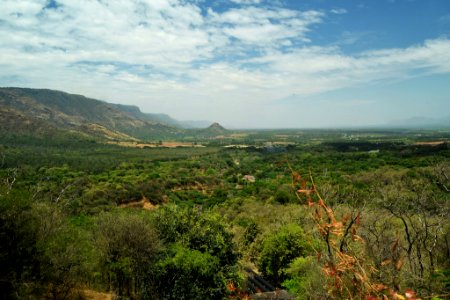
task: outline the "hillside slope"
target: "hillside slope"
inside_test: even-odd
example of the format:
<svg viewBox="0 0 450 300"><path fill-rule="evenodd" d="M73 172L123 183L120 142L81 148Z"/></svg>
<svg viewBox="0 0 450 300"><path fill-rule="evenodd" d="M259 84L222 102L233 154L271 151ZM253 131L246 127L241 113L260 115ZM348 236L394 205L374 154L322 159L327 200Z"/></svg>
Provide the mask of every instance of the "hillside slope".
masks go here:
<svg viewBox="0 0 450 300"><path fill-rule="evenodd" d="M159 138L165 136L175 136L182 133L182 129L167 125L150 115L140 112L139 108L133 106L117 105L79 95L70 94L63 92L44 89L0 88L0 124L3 131L22 133L49 135L56 131L66 131L77 132L85 135L111 139L144 139Z"/></svg>

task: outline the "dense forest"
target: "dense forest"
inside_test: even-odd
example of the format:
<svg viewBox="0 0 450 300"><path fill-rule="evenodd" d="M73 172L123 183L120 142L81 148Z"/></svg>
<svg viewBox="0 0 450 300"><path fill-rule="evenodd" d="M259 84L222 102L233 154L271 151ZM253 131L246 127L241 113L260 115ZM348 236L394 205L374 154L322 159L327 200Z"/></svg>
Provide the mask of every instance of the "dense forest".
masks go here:
<svg viewBox="0 0 450 300"><path fill-rule="evenodd" d="M203 147L127 147L74 137L1 134L0 143L0 298L15 299L257 299L259 292L284 290L286 299L443 299L450 298L450 155L448 131L402 131L286 130L282 131L243 131L228 137L196 139L180 136L181 141L190 140ZM268 283L268 289L255 287L252 277Z"/></svg>

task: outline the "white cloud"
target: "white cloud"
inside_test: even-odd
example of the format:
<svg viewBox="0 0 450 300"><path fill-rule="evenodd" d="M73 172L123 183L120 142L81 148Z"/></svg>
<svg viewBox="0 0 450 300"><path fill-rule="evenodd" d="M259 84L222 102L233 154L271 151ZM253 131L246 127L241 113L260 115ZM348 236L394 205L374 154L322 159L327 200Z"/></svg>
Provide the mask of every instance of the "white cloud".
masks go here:
<svg viewBox="0 0 450 300"><path fill-rule="evenodd" d="M24 1L17 5L17 1L2 0L0 32L3 38L0 46L0 50L30 64L34 63L45 69L46 58L54 64L71 65L81 62L116 62L150 66L157 72L178 74L188 71L195 62L220 59L220 55L230 55L251 50L256 46L263 51L267 48L276 48L292 44L289 40L304 40L311 24L320 22L321 13L311 11L301 12L278 8L268 9L251 7L229 10L223 13L216 13L210 9L206 16L202 15L201 9L196 5L176 0L116 1L106 3L97 1L83 0L77 1L59 0L57 9L45 8L46 1ZM12 62L4 59L5 64Z"/></svg>
<svg viewBox="0 0 450 300"><path fill-rule="evenodd" d="M318 11L301 11L264 5L257 0L233 0L237 4L247 4L220 12L200 6L192 2L177 0L122 0L103 2L87 0L58 0L58 8L45 8L47 1L17 0L0 0L0 85L56 88L108 100L139 104L147 111L172 113L175 117L206 119L206 112L219 122L252 111L266 116L265 105L293 94L306 95L377 81L450 72L450 41L445 38L426 41L422 44L405 48L371 51L350 55L342 53L339 47L315 46L308 42L314 39L313 27L325 21L325 13ZM330 13L345 13L342 9Z"/></svg>
<svg viewBox="0 0 450 300"><path fill-rule="evenodd" d="M253 63L260 64L264 67L267 74L286 74L286 78L281 89L286 89L294 93L306 95L381 80L402 79L433 74L450 73L450 40L446 39L429 40L422 44L403 49L388 49L366 52L353 56L342 54L338 48L306 47L288 53L276 52L265 56L249 60Z"/></svg>
<svg viewBox="0 0 450 300"><path fill-rule="evenodd" d="M237 42L230 42L235 45L250 44L250 49L254 50L254 47L275 48L288 44L290 40L309 41L306 36L310 29L310 25L321 23L324 14L317 11L309 11L301 12L287 9L277 8L264 8L251 6L242 8L232 9L220 14L209 9L208 20L211 26L215 26L220 32L229 38L237 39Z"/></svg>
<svg viewBox="0 0 450 300"><path fill-rule="evenodd" d="M248 5L259 4L263 1L259 0L230 0L231 2L242 5Z"/></svg>
<svg viewBox="0 0 450 300"><path fill-rule="evenodd" d="M348 11L346 9L342 8L338 8L336 9L332 9L329 11L333 14L338 14L338 15L342 14L346 14Z"/></svg>

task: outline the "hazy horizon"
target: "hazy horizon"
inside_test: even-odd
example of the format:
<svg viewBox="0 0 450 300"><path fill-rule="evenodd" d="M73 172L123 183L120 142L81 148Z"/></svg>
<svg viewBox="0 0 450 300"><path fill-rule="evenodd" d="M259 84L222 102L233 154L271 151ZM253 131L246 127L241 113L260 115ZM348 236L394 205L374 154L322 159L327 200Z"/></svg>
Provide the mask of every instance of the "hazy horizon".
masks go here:
<svg viewBox="0 0 450 300"><path fill-rule="evenodd" d="M175 0L124 1L101 2L97 1L41 0L26 0L20 1L0 0L0 86L10 86L55 89L111 102L138 106L143 112L168 114L179 120L206 120L219 123L228 128L291 128L374 127L417 117L440 119L450 116L450 2L445 0L322 1L318 0L300 1L228 0L223 1Z"/></svg>

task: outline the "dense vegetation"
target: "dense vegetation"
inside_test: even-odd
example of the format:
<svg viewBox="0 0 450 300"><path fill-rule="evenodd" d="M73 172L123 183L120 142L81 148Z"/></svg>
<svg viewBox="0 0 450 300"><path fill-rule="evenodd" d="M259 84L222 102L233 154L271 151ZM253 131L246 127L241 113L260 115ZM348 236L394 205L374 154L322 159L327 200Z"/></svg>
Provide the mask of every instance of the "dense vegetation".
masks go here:
<svg viewBox="0 0 450 300"><path fill-rule="evenodd" d="M394 299L393 292L403 295L410 290L422 297L446 298L450 293L450 249L449 196L450 190L448 132L356 131L292 131L241 132L226 137L197 140L205 148L127 148L99 143L93 140L56 135L53 139L3 134L0 141L0 298L69 299L86 297L92 291L113 293L125 299L222 299L232 295L245 298L247 269L257 271L273 285L287 290L300 299L379 297L383 294ZM313 188L309 173L314 181L314 196L304 195ZM319 196L328 203L319 207ZM300 182L298 173L309 179ZM357 275L355 263L364 274ZM332 257L334 269L329 269ZM190 140L189 135L179 139ZM320 217L320 208L326 208Z"/></svg>

